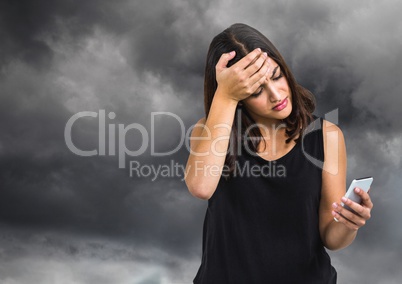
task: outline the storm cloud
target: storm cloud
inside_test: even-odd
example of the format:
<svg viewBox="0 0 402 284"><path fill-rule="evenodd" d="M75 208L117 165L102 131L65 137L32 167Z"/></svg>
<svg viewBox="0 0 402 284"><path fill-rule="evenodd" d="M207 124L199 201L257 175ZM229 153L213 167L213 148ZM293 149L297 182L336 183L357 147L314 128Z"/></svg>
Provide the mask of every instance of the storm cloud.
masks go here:
<svg viewBox="0 0 402 284"><path fill-rule="evenodd" d="M205 58L210 41L219 32L237 21L249 24L264 33L278 48L293 71L299 83L311 90L317 98L317 114L323 116L333 110L339 110L339 124L345 135L348 153L348 180L369 175L375 176L371 194L375 205L371 220L361 229L355 242L348 249L330 253L339 275L339 283L399 283L400 278L402 227L400 223L402 195L401 187L402 127L401 121L402 23L399 15L402 5L397 1L259 1L154 1L1 1L0 10L0 282L8 283L191 283L201 261L201 235L206 203L191 196L183 181L182 171L168 165L185 166L188 154L179 120L186 131L203 116L203 79ZM167 152L180 146L173 155L154 156L149 144L139 156L125 155L124 167L119 167L119 128L134 124L139 127L127 131L124 143L129 151L136 151L145 143L139 129L143 126L149 136L154 135L156 152ZM80 118L74 124L71 135L73 144L84 151L97 150L99 155L85 157L74 154L66 143L64 133L67 122L74 114L86 111L97 116ZM135 175L129 168L133 162L143 166L143 172L163 166L172 173L155 178ZM99 154L99 120L105 111L105 154ZM115 127L116 135L109 138L110 126ZM108 149L114 143L114 156Z"/></svg>

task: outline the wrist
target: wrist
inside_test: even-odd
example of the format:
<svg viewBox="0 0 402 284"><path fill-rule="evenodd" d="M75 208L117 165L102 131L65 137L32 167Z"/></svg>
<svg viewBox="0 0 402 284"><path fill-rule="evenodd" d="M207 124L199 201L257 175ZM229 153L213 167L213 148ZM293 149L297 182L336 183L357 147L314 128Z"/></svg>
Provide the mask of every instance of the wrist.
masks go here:
<svg viewBox="0 0 402 284"><path fill-rule="evenodd" d="M230 96L227 91L224 91L220 89L219 90L219 86L216 91L214 96L214 100L217 100L221 102L225 105L230 106L234 106L236 107L239 102L239 100L235 98Z"/></svg>
<svg viewBox="0 0 402 284"><path fill-rule="evenodd" d="M355 239L357 234L357 230L353 230L349 228L343 224L334 221L330 223L323 236L322 235L322 240L325 246L326 247L331 250L338 250L346 247L350 245Z"/></svg>

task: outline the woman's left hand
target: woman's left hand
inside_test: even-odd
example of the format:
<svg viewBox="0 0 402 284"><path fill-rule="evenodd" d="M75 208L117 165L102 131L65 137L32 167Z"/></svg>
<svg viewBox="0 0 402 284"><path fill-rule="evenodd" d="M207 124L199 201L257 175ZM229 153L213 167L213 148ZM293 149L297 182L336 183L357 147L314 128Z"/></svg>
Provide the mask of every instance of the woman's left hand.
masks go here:
<svg viewBox="0 0 402 284"><path fill-rule="evenodd" d="M363 199L361 204L356 203L349 199L342 197L342 202L348 206L356 212L352 212L345 208L339 203L334 202L332 205L333 209L332 214L335 220L343 224L352 230L356 231L360 228L365 225L367 220L371 219L371 211L373 207L373 204L369 195L369 194L359 188L355 188L355 193Z"/></svg>

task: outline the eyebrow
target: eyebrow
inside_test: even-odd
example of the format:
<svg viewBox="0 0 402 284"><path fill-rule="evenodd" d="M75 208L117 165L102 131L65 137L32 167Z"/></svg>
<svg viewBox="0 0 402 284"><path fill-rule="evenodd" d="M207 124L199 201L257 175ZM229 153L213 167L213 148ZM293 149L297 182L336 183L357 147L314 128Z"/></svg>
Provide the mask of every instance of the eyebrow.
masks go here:
<svg viewBox="0 0 402 284"><path fill-rule="evenodd" d="M274 79L273 78L276 72L279 67L279 65L277 65L274 69L272 73L272 77L271 75L270 79Z"/></svg>

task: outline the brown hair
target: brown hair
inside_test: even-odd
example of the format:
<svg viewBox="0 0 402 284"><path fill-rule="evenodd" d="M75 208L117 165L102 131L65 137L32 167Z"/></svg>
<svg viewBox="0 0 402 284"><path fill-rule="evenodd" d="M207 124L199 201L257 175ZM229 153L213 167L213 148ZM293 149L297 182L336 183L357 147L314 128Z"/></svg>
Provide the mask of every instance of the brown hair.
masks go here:
<svg viewBox="0 0 402 284"><path fill-rule="evenodd" d="M229 61L227 67L231 66L237 62L247 54L257 48L259 48L263 51L279 65L288 83L292 96L292 111L288 117L282 121L286 124L287 143L293 140L297 142L301 139L302 134L312 119L312 113L315 108L315 100L312 93L297 83L293 75L282 56L276 48L265 36L255 29L245 24L234 24L216 36L215 36L210 45L207 56L206 63L204 85L204 105L206 116L208 116L210 109L217 87L215 67L219 59L223 53L227 53L234 50L236 53L235 57ZM255 124L255 122L247 112L247 110L238 105L232 127L228 151L225 161L225 167L230 170L222 175L227 177L234 172L237 156L237 151L232 151L246 144L251 151L257 152L257 147L260 141L265 141L258 127L253 127L246 133L246 129Z"/></svg>

